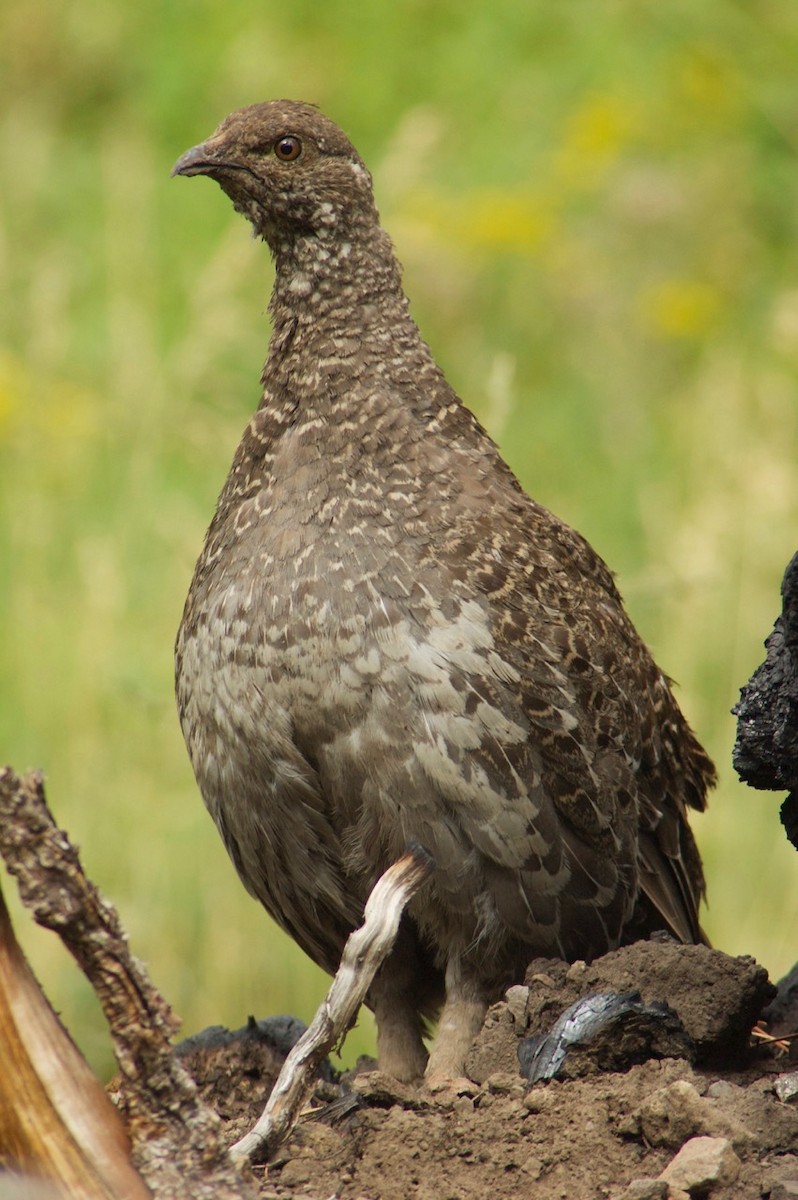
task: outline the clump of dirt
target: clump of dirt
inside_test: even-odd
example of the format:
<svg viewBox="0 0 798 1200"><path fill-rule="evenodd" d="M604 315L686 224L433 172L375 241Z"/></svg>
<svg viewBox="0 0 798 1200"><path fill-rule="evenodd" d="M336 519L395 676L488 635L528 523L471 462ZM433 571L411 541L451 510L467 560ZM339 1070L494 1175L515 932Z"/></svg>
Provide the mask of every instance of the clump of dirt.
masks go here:
<svg viewBox="0 0 798 1200"><path fill-rule="evenodd" d="M523 982L491 1009L466 1064L468 1078L435 1093L400 1084L372 1068L348 1077L319 1079L313 1109L268 1163L256 1168L263 1197L334 1197L346 1200L509 1200L531 1195L537 1200L684 1200L688 1196L727 1200L783 1200L798 1194L798 1102L790 1098L798 1089L787 1054L750 1038L751 1028L774 993L764 970L749 958L733 958L707 948L652 941L619 950L589 964L536 959ZM204 1095L226 1122L232 1143L248 1129L262 1108L286 1048L286 1026L266 1022L242 1030L231 1052L219 1034L184 1053ZM548 1033L569 1006L596 994L638 995L668 1015L665 1039L628 1040L630 1060L676 1046L680 1055L624 1062L620 1038L608 1060L606 1028L597 1042L560 1047L552 1061L560 1063L554 1078L530 1086L519 1068L518 1047ZM675 1025L681 1031L675 1042L669 1041Z"/></svg>

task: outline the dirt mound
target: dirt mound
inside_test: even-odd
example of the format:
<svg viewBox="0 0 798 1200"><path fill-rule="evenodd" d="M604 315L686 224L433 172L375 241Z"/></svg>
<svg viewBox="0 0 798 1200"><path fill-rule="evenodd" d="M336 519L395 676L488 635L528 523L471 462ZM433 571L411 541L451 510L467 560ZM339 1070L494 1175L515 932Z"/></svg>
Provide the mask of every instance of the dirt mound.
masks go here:
<svg viewBox="0 0 798 1200"><path fill-rule="evenodd" d="M715 1200L768 1197L780 1200L798 1194L798 1104L792 1100L791 1062L786 1052L751 1044L750 1029L775 993L763 969L750 958L733 959L717 951L653 941L611 953L589 965L539 959L531 964L525 981L490 1010L466 1065L469 1078L436 1093L404 1086L366 1065L348 1078L320 1080L314 1100L316 1106L267 1165L257 1168L263 1195L376 1200L477 1200L532 1196L539 1200L587 1200L610 1197L638 1200L710 1195ZM241 1030L245 1046L231 1053L222 1035L187 1048L186 1058L204 1094L228 1124L231 1141L245 1132L263 1106L285 1050L286 1018ZM611 997L612 1023L586 1035L579 1024L586 997ZM519 1045L543 1057L553 1077L532 1084L520 1074ZM555 1026L566 1034L544 1042Z"/></svg>

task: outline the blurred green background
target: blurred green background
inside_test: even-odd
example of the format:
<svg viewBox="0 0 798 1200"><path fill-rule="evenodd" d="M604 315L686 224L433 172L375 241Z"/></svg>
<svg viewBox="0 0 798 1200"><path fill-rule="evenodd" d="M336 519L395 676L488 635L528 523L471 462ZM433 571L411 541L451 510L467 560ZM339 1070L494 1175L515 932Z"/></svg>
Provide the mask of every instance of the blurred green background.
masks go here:
<svg viewBox="0 0 798 1200"><path fill-rule="evenodd" d="M633 618L678 686L681 703L720 766L721 782L707 817L695 821L710 884L706 929L722 949L755 954L776 977L797 958L798 862L778 823L778 797L747 791L730 769L735 722L729 713L778 612L780 576L798 541L798 6L761 0L606 0L352 4L339 0L155 2L4 0L0 27L0 761L45 768L53 812L81 846L87 871L120 909L134 948L185 1020L185 1031L288 1010L308 1019L327 985L241 889L196 791L175 715L171 650L194 560L241 430L258 400L258 377L267 342L268 255L214 184L168 178L173 160L239 105L282 95L312 100L345 127L374 171L378 201L403 263L415 315L454 385L487 424L530 492L583 531L616 571ZM52 937L34 929L15 904L17 929L48 992L96 1066L108 1069L108 1045L90 991ZM345 1061L372 1044L367 1020L347 1042Z"/></svg>

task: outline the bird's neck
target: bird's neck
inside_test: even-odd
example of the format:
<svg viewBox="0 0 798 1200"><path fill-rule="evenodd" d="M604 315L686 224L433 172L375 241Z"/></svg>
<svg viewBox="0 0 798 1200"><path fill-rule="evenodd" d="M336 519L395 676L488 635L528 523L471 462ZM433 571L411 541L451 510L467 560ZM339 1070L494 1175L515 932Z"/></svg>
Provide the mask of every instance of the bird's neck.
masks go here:
<svg viewBox="0 0 798 1200"><path fill-rule="evenodd" d="M373 441L395 454L398 443L416 444L427 436L442 436L449 446L472 444L476 432L484 437L471 413L462 406L445 379L413 319L401 283L401 273L387 235L376 225L357 237L298 242L274 249L276 277L270 308L273 320L272 338L262 377L263 393L258 418L260 446L275 443L289 431L305 425L317 458L334 459L333 447L348 447L341 461L349 461L348 453L359 454Z"/></svg>
<svg viewBox="0 0 798 1200"><path fill-rule="evenodd" d="M303 353L333 359L336 345L343 347L351 337L358 340L365 355L372 340L382 342L381 354L386 355L386 336L427 350L410 315L401 280L401 273L389 238L378 225L343 230L337 227L293 238L271 246L277 274L269 307L273 324L268 365L276 367L288 357Z"/></svg>

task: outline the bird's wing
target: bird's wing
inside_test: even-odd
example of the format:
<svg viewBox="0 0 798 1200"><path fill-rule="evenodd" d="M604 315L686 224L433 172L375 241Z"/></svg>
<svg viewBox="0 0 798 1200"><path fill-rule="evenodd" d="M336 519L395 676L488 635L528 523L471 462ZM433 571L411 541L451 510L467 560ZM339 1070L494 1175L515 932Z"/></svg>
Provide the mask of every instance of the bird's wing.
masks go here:
<svg viewBox="0 0 798 1200"><path fill-rule="evenodd" d="M668 684L625 613L610 572L584 539L534 503L521 501L518 521L498 522L482 540L491 553L480 577L498 657L517 672L517 685L482 679L470 682L486 702L526 725L528 733L522 746L486 736L468 755L483 769L498 799L493 829L471 820L470 836L496 865L493 886L507 895L506 920L523 927L529 903L545 908L541 897L548 890L553 898L564 869L571 875L557 902L561 926L581 930L567 953L583 953L592 936L616 942L635 913L643 933L665 927L684 942L700 940L697 909L704 888L700 860L687 820L687 807L703 808L715 772L676 704ZM497 842L496 831L520 803L513 795L513 775L525 775L536 814L524 833ZM515 879L499 885L498 876L518 853L519 838L529 852Z"/></svg>

